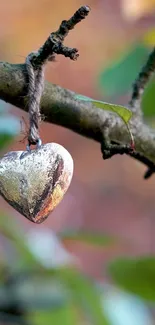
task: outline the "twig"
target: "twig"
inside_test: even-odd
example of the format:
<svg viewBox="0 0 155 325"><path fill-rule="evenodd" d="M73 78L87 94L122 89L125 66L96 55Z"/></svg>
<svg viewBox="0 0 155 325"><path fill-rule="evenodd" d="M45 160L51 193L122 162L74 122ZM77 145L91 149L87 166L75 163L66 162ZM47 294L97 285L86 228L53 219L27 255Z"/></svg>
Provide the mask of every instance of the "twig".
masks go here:
<svg viewBox="0 0 155 325"><path fill-rule="evenodd" d="M108 125L104 125L103 132L103 136L101 142L101 149L102 155L104 160L112 157L117 154L124 155L122 154L127 154L133 152L133 149L131 145L123 144L112 141L110 141L109 136L109 130Z"/></svg>
<svg viewBox="0 0 155 325"><path fill-rule="evenodd" d="M40 66L40 65L45 63L46 61L51 59L51 56L52 58L54 54L61 54L73 60L75 60L79 57L78 51L76 48L72 48L66 47L63 45L64 38L68 35L69 31L73 29L77 23L78 23L82 20L89 14L90 10L91 9L87 6L82 6L82 7L78 9L72 17L68 20L64 20L57 31L50 34L50 35L46 41L40 49L36 53L31 62L34 67Z"/></svg>
<svg viewBox="0 0 155 325"><path fill-rule="evenodd" d="M145 87L146 87L152 75L155 71L155 47L150 54L146 63L140 72L137 79L135 81L133 85L133 90L130 102L129 103L130 106L132 110L136 115L139 114L139 116L142 116L141 104L142 96L144 92Z"/></svg>
<svg viewBox="0 0 155 325"><path fill-rule="evenodd" d="M143 155L137 152L133 152L131 153L126 153L130 156L138 160L142 163L146 165L148 168L148 169L144 174L144 179L146 179L150 178L153 174L154 172L155 174L155 164L153 162Z"/></svg>
<svg viewBox="0 0 155 325"><path fill-rule="evenodd" d="M133 112L141 118L142 116L141 102L144 91L144 90L152 76L152 75L155 71L155 47L150 54L146 63L139 74L138 77L133 85L133 91L131 99L129 103L130 106ZM144 176L145 180L146 179L150 178L155 171L155 164L150 161L144 156L140 156L137 152L136 157L139 157L143 163L144 163L149 167L147 171Z"/></svg>
<svg viewBox="0 0 155 325"><path fill-rule="evenodd" d="M68 34L70 30L74 28L74 26L87 16L90 10L88 6L83 6L75 12L75 14L68 20L63 20L57 32L51 33L47 40L41 48L37 52L33 52L28 55L25 62L29 81L28 86L28 99L29 121L30 125L29 129L28 140L28 144L27 149L30 150L30 146L37 144L38 147L41 143L41 140L39 136L39 124L41 121L40 106L40 102L44 87L44 65L49 59L50 61L55 59L55 54L61 54L75 61L79 55L77 49L73 48L65 47L63 44L64 39Z"/></svg>
<svg viewBox="0 0 155 325"><path fill-rule="evenodd" d="M148 167L148 170L146 171L144 175L144 179L147 179L151 177L154 172L155 174L155 164L149 159L140 153L136 152L137 151L126 150L126 152L122 150L123 151L119 153L121 154L125 154L124 153L133 158L137 160L142 163ZM112 140L112 144L118 145L117 144L117 143L113 141Z"/></svg>

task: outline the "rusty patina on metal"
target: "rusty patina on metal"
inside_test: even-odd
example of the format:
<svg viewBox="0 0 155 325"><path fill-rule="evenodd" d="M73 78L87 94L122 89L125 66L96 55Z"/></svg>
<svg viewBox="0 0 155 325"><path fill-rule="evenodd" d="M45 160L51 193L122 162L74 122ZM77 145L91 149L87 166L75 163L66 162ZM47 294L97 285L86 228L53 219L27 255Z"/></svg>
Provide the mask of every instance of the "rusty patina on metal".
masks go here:
<svg viewBox="0 0 155 325"><path fill-rule="evenodd" d="M59 204L67 190L71 182L73 174L73 159L67 150L61 145L54 143L48 143L35 150L31 150L31 152L13 151L6 154L0 161L0 193L7 202L20 213L33 222L38 224L43 222L58 204Z"/></svg>

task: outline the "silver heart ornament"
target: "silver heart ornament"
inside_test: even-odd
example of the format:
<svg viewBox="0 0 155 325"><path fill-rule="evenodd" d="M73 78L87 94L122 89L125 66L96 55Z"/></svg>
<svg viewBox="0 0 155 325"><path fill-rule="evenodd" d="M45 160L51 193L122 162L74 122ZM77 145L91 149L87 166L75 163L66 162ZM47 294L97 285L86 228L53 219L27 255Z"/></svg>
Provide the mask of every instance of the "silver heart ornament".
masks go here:
<svg viewBox="0 0 155 325"><path fill-rule="evenodd" d="M54 143L48 143L34 150L28 151L13 151L6 154L0 161L0 193L6 201L20 213L30 220L35 223L42 223L60 202L68 189L72 179L73 173L73 159L67 150L61 145Z"/></svg>

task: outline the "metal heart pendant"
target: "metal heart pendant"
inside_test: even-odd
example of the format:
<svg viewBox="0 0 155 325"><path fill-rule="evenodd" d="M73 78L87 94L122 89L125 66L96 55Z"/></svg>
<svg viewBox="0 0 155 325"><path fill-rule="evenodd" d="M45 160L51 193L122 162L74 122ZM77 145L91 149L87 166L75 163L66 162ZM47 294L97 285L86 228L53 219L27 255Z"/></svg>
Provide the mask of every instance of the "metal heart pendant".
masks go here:
<svg viewBox="0 0 155 325"><path fill-rule="evenodd" d="M29 152L14 151L7 153L0 161L0 193L7 202L19 212L34 223L42 223L59 203L62 199L70 184L73 174L73 159L67 150L61 145L54 143L49 143Z"/></svg>

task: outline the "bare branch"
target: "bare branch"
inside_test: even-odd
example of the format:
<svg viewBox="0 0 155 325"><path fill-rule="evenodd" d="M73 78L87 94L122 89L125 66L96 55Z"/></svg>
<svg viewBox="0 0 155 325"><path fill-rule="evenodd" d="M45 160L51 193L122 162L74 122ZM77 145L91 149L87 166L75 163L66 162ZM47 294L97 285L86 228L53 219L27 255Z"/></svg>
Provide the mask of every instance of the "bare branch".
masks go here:
<svg viewBox="0 0 155 325"><path fill-rule="evenodd" d="M31 62L34 67L34 68L39 65L39 66L43 64L48 60L53 59L53 55L56 54L61 54L73 60L76 60L79 56L77 48L73 48L65 47L63 44L65 37L68 35L69 31L73 29L77 23L78 23L82 20L89 14L90 10L91 9L87 6L82 6L82 7L78 9L72 17L68 20L63 20L59 28L56 32L51 33L47 40L35 54L36 55L32 58Z"/></svg>
<svg viewBox="0 0 155 325"><path fill-rule="evenodd" d="M142 118L142 113L141 104L142 98L145 88L147 85L152 76L155 71L155 47L150 54L146 63L139 74L138 77L133 85L133 91L131 99L129 103L129 105L133 112L140 118ZM135 156L141 158L141 161L145 163L149 167L147 171L144 176L145 179L147 179L152 176L152 175L155 171L155 165L150 161L146 163L146 156L142 157L138 155Z"/></svg>
<svg viewBox="0 0 155 325"><path fill-rule="evenodd" d="M146 63L140 72L137 79L136 80L133 85L133 90L130 102L129 101L129 105L134 113L137 115L142 116L141 103L142 98L144 91L144 90L153 74L155 71L155 47L150 54Z"/></svg>

